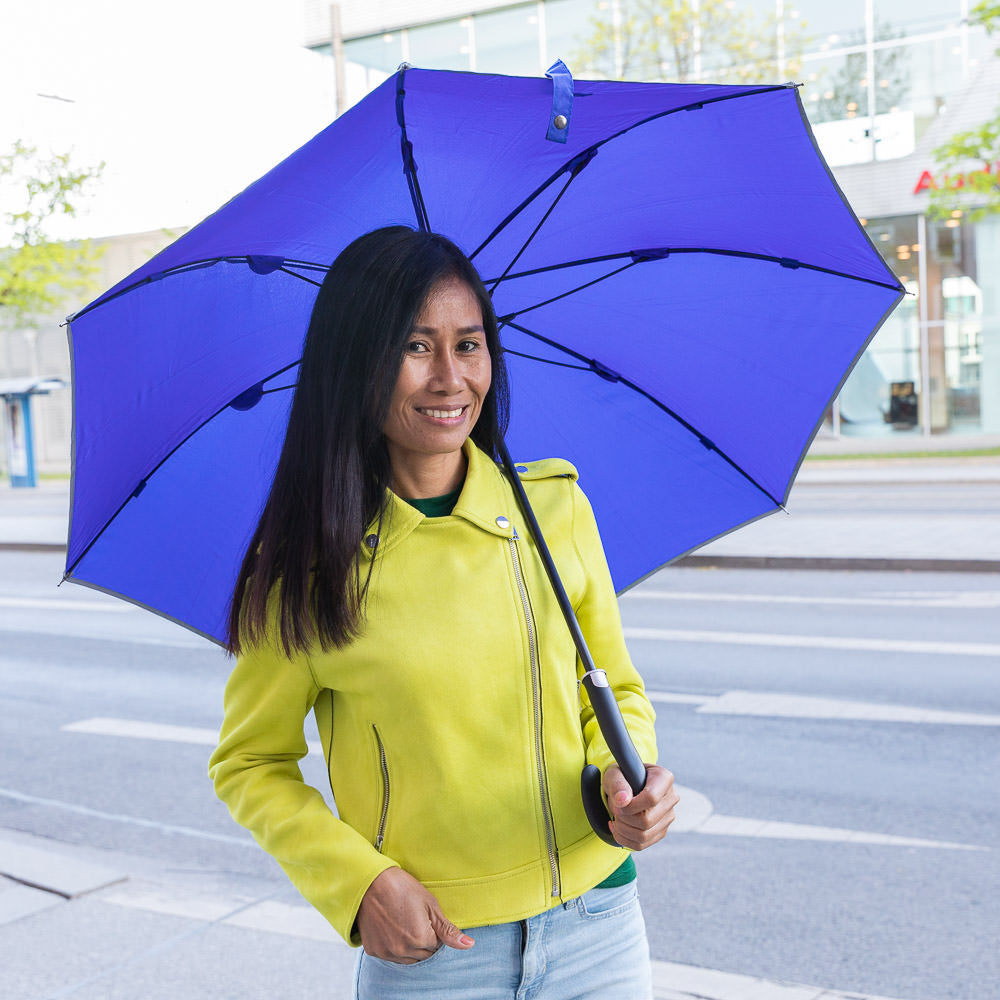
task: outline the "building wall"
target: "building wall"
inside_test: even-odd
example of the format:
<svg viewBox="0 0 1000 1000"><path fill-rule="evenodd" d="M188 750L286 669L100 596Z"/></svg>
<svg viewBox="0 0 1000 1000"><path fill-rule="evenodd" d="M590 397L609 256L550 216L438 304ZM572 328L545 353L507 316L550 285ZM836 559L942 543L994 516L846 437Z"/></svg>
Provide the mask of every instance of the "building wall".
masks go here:
<svg viewBox="0 0 1000 1000"><path fill-rule="evenodd" d="M985 433L1000 434L1000 215L979 222L976 226L976 251L980 273L993 275L993 280L983 282L982 377L981 392L981 430Z"/></svg>
<svg viewBox="0 0 1000 1000"><path fill-rule="evenodd" d="M0 329L0 377L15 376L61 377L70 382L71 366L66 316L84 306L89 297L66 301L58 311L38 318L34 326L14 329ZM58 474L69 472L71 457L72 395L70 389L32 398L37 470L41 473ZM150 232L97 239L93 241L102 251L100 270L93 282L94 295L113 285L144 263L183 232L158 230ZM6 449L0 446L0 462L5 461Z"/></svg>
<svg viewBox="0 0 1000 1000"><path fill-rule="evenodd" d="M718 26L690 25L696 51L689 78L723 83L755 68L749 64L768 62L769 82L801 81L804 102L813 122L859 122L868 114L886 115L904 107L913 114L918 132L939 113L949 94L966 81L991 48L982 29L968 24L969 0L731 0L723 5L729 19L720 39ZM343 0L338 6L349 71L347 107L404 60L421 67L538 74L557 58L563 58L579 78L594 76L593 68L581 66L598 25L620 25L652 5L631 0L480 0L430 0L426 2ZM676 80L676 66L664 64L662 72L629 58L627 41L596 66L597 75ZM331 42L330 4L322 0L307 0L307 45L322 48ZM695 0L661 5L689 12L699 8ZM735 62L729 49L735 17L738 52Z"/></svg>
<svg viewBox="0 0 1000 1000"><path fill-rule="evenodd" d="M339 2L342 30L347 38L374 34L432 20L443 20L510 5L510 0L436 0L429 2L421 0L343 0ZM306 45L311 46L329 43L331 21L330 8L334 5L326 0L305 0Z"/></svg>

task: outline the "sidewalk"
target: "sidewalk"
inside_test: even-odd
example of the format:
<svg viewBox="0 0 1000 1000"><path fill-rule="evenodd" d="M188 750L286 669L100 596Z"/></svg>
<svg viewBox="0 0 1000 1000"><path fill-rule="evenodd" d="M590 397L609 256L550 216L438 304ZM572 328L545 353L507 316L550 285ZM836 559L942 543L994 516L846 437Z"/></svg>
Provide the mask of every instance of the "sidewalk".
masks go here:
<svg viewBox="0 0 1000 1000"><path fill-rule="evenodd" d="M354 954L316 912L302 902L288 884L215 873L176 872L139 857L64 844L11 831L0 833L0 923L4 960L0 968L0 995L11 1000L173 1000L177 998L267 1000L309 996L350 1000ZM655 1000L891 1000L887 998L767 980L673 963L652 962Z"/></svg>
<svg viewBox="0 0 1000 1000"><path fill-rule="evenodd" d="M787 504L787 514L777 512L704 546L679 564L719 567L968 571L1000 572L1000 532L996 512L1000 507L1000 455L967 457L947 453L1000 448L1000 435L971 438L946 435L929 439L909 435L871 439L817 437L798 474ZM934 509L911 502L912 493L930 488L949 494L947 502L938 496ZM917 457L919 451L934 452L933 457ZM960 503L973 494L980 502ZM863 458L858 455L893 456Z"/></svg>
<svg viewBox="0 0 1000 1000"><path fill-rule="evenodd" d="M873 439L818 437L800 470L787 505L788 514L777 512L702 547L680 564L756 568L881 569L1000 572L1000 533L994 513L966 510L951 516L887 501L885 493L897 488L905 501L907 487L939 487L943 489L1000 488L1000 455L981 457L911 457L915 449L942 452L1000 447L1000 435L970 438L946 435L929 439L908 435ZM69 505L69 480L45 480L35 489L13 489L0 479L0 549L55 550L65 548ZM831 498L831 489L853 499L868 488L875 498L865 511L852 512L849 504ZM894 458L842 459L837 456L892 453Z"/></svg>

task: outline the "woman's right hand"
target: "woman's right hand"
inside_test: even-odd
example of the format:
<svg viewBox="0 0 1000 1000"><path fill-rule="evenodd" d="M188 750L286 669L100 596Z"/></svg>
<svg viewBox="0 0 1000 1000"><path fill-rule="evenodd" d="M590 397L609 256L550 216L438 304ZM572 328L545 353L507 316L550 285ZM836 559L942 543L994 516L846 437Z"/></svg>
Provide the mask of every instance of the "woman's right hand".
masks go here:
<svg viewBox="0 0 1000 1000"><path fill-rule="evenodd" d="M357 925L365 952L369 955L399 964L412 964L430 957L442 945L461 950L471 948L475 942L444 916L438 901L419 881L400 868L389 868L378 875L364 895L357 916Z"/></svg>

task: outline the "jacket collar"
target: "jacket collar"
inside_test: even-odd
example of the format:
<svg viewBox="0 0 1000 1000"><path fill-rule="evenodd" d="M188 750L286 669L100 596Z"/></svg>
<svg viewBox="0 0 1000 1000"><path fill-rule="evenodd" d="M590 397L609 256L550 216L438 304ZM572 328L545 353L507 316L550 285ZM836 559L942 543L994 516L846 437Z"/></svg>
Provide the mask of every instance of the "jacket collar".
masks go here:
<svg viewBox="0 0 1000 1000"><path fill-rule="evenodd" d="M513 493L496 463L468 438L463 446L467 462L466 478L452 514L491 534L508 539L512 537L516 502ZM426 517L388 489L382 516L367 527L362 547L363 556L370 559L375 551L384 555L420 526Z"/></svg>

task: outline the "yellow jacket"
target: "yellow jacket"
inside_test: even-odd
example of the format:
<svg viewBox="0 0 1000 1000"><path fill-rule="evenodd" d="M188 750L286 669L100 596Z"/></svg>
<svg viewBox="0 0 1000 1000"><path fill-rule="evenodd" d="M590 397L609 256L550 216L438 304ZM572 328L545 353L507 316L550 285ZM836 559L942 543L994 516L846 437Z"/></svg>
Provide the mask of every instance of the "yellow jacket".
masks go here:
<svg viewBox="0 0 1000 1000"><path fill-rule="evenodd" d="M573 645L507 480L486 455L467 442L468 473L459 499L450 517L427 518L391 493L380 539L369 533L361 556L363 574L374 557L365 633L349 647L285 657L276 642L240 656L226 688L224 725L209 767L217 793L240 824L276 859L305 898L352 944L352 927L363 895L380 871L398 864L438 897L447 918L464 928L523 919L591 889L619 866L625 855L593 835L582 809L579 780L585 761L604 769L612 760L578 681L580 668ZM606 671L642 760L655 762L654 714L624 644L617 604L591 508L569 462L548 460L520 466L522 480L597 665ZM297 763L307 752L302 722L310 710L315 712L339 817L332 813L318 792L304 783Z"/></svg>

